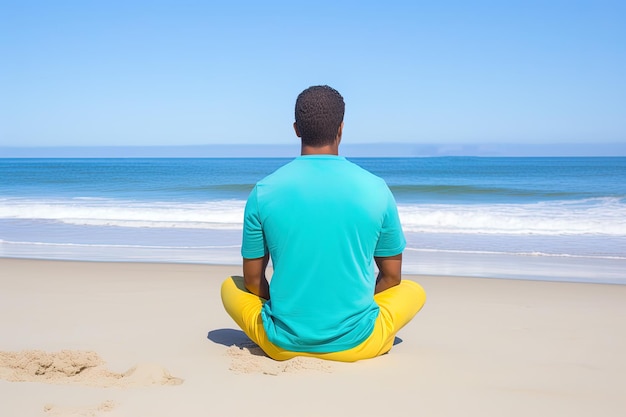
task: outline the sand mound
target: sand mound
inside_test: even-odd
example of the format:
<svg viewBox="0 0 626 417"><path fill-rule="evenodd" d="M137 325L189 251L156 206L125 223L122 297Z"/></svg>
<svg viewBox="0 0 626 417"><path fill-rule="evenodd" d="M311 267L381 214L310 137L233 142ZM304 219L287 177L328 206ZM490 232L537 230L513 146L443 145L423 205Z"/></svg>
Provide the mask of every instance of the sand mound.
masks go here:
<svg viewBox="0 0 626 417"><path fill-rule="evenodd" d="M9 352L0 352L0 367L7 368L13 370L13 375L16 381L29 376L34 378L45 379L60 379L75 376L88 369L98 367L104 363L95 352L88 351L78 352L65 350L55 353L49 353L33 350L35 351Z"/></svg>
<svg viewBox="0 0 626 417"><path fill-rule="evenodd" d="M258 373L275 376L285 373L320 372L332 372L333 368L329 362L316 358L298 357L285 361L276 361L266 356L260 348L255 345L240 347L233 345L227 349L227 355L231 357L231 363L230 370L243 374Z"/></svg>
<svg viewBox="0 0 626 417"><path fill-rule="evenodd" d="M29 350L17 352L0 352L0 378L14 382L39 382L65 384L70 383L102 387L137 387L155 385L180 385L184 380L172 376L163 368L154 364L144 364L138 365L123 373L111 372L104 367L104 362L96 352L65 350L52 353L36 350Z"/></svg>

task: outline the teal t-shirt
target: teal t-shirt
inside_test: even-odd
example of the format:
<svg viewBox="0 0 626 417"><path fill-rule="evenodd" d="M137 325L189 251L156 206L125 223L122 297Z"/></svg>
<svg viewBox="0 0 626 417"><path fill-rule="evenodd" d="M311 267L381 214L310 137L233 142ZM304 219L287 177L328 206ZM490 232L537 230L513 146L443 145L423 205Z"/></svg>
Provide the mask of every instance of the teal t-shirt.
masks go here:
<svg viewBox="0 0 626 417"><path fill-rule="evenodd" d="M260 258L269 250L274 270L270 285L270 299L262 308L262 319L269 341L287 350L302 352L334 352L352 348L364 341L372 332L379 309L373 299L375 285L374 258L398 255L404 250L405 242L393 195L384 181L342 157L333 155L309 155L298 157L259 182L250 194L245 208L242 253L243 258Z"/></svg>

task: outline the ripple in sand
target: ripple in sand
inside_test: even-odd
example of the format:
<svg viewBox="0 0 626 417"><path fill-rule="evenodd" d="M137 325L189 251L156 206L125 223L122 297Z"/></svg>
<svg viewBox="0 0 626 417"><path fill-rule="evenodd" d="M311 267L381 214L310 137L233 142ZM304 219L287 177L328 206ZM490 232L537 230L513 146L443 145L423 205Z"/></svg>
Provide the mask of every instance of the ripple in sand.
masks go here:
<svg viewBox="0 0 626 417"><path fill-rule="evenodd" d="M48 414L51 417L100 417L103 412L111 411L115 406L115 402L108 400L96 406L89 407L72 407L60 406L53 404L44 405L44 412Z"/></svg>

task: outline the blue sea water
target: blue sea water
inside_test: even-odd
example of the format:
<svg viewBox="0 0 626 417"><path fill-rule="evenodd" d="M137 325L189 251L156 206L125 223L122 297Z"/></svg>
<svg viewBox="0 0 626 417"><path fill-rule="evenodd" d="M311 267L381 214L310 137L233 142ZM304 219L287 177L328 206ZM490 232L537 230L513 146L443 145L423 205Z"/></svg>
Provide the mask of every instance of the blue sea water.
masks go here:
<svg viewBox="0 0 626 417"><path fill-rule="evenodd" d="M443 158L349 158L354 162L385 179L395 196L408 243L404 256L404 273L617 283L626 283L626 158L488 158L447 157ZM214 263L238 265L243 211L245 200L254 183L290 160L283 158L162 159L0 159L0 256L57 259Z"/></svg>

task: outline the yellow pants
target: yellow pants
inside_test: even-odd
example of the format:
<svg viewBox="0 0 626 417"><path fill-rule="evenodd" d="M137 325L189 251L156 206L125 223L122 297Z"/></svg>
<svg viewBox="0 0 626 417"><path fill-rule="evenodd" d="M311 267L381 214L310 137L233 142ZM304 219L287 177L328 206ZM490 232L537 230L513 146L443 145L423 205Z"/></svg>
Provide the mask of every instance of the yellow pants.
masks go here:
<svg viewBox="0 0 626 417"><path fill-rule="evenodd" d="M265 300L247 291L244 285L243 277L234 276L226 279L222 285L221 292L222 301L227 312L250 339L256 343L267 355L276 360L287 360L297 356L304 356L344 362L349 362L376 357L389 351L393 345L396 333L411 320L424 305L426 298L425 292L421 286L413 281L403 280L397 285L373 296L380 309L372 334L364 342L353 348L343 351L323 353L299 352L285 350L273 344L269 341L262 322L261 310Z"/></svg>

